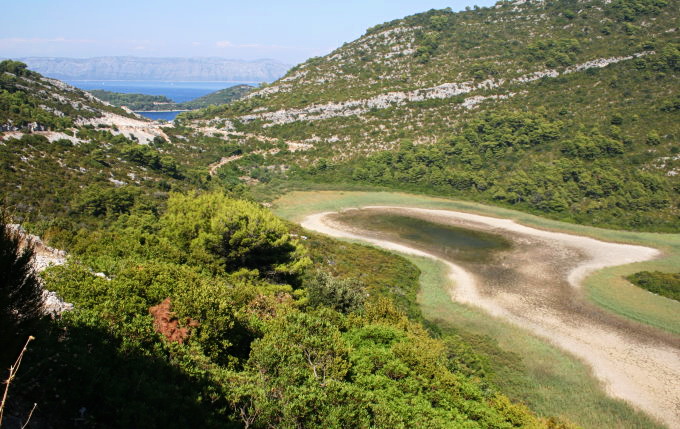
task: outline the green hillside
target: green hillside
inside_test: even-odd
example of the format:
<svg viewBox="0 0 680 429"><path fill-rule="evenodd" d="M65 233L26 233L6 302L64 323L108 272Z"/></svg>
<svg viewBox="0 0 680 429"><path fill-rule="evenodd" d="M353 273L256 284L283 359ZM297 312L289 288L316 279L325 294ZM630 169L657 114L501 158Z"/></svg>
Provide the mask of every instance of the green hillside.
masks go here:
<svg viewBox="0 0 680 429"><path fill-rule="evenodd" d="M128 213L137 202L151 208L161 203L168 191L206 187L207 165L219 159L220 155L237 149L221 141L207 138L188 139L175 137L171 130L119 108L104 104L89 94L59 81L45 78L15 61L0 62L0 179L0 194L3 204L12 208L17 220L47 225Z"/></svg>
<svg viewBox="0 0 680 429"><path fill-rule="evenodd" d="M447 10L435 10L372 27L365 35L322 58L314 58L292 69L287 76L245 99L221 108L184 114L185 123L201 128L206 120L218 125L227 138L241 135L305 144L306 152L284 152L230 166L234 175L261 178L263 169L286 172L283 177L298 178L297 167L302 167L304 180L360 183L463 197L517 207L556 218L605 226L670 231L680 229L678 206L680 202L678 96L680 61L677 38L677 1L606 1L501 2L494 7L454 13ZM397 165L386 159L399 154L399 147L413 159ZM541 126L550 128L548 134L538 135Z"/></svg>
<svg viewBox="0 0 680 429"><path fill-rule="evenodd" d="M212 105L219 106L242 98L255 90L254 86L242 84L223 89L189 101L177 104L183 109L191 110L205 108Z"/></svg>
<svg viewBox="0 0 680 429"><path fill-rule="evenodd" d="M488 427L569 428L561 419L538 416L523 404L511 402L491 381L479 356L457 335L425 329L415 299L420 271L401 257L360 245L348 246L323 237L308 237L251 200L243 186L210 178L207 166L221 155L261 150L256 146L242 149L219 138L197 135L189 128L167 128L106 105L69 86L28 71L22 63L3 62L3 131L0 135L0 184L3 281L0 285L0 366L7 368L13 363L30 333L34 338L24 355L19 376L11 381L9 400L3 407L5 422L23 421L30 412L33 425L96 427L377 427ZM27 268L26 254L16 253L19 241L5 225L15 221L50 244L69 252L68 262L36 276ZM37 283L75 307L54 318L16 312L18 292ZM63 110L50 110L52 101Z"/></svg>
<svg viewBox="0 0 680 429"><path fill-rule="evenodd" d="M105 105L86 92L70 86L58 80L46 78L35 72L28 70L25 64L10 60L0 61L0 131L45 130L59 131L72 127L80 121L102 117L106 113L113 113L126 117L131 117L128 113L121 109Z"/></svg>

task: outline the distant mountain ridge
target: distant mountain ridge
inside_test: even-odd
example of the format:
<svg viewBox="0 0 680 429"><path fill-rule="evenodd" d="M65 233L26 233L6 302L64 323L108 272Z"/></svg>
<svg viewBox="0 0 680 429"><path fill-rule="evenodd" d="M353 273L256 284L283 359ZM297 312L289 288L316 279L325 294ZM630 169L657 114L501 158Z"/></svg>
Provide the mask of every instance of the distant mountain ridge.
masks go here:
<svg viewBox="0 0 680 429"><path fill-rule="evenodd" d="M169 58L123 57L108 56L91 58L31 57L19 59L33 70L50 77L59 79L108 80L159 80L182 81L227 81L250 82L271 82L283 76L289 69L290 65L269 59L246 61L212 57L208 58Z"/></svg>

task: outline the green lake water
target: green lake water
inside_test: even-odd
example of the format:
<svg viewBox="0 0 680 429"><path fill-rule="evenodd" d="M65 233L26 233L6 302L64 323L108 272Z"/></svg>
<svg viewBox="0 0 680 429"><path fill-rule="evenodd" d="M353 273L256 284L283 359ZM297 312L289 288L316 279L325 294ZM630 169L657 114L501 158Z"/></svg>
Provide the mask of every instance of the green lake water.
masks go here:
<svg viewBox="0 0 680 429"><path fill-rule="evenodd" d="M334 219L351 226L374 234L379 237L410 244L415 247L438 254L453 260L462 260L472 262L481 262L488 259L492 252L510 248L510 242L502 237L493 234L432 222L422 219L403 215L387 213L371 210L352 210L335 215Z"/></svg>

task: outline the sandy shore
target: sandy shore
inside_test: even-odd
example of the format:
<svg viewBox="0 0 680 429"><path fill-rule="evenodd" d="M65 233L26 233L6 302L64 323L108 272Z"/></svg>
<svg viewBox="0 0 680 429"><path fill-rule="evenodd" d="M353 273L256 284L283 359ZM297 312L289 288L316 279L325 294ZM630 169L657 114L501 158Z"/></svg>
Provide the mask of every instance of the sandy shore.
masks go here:
<svg viewBox="0 0 680 429"><path fill-rule="evenodd" d="M528 330L576 356L590 366L608 394L625 400L671 427L680 427L680 340L676 337L611 314L587 302L580 291L581 284L587 275L600 268L648 260L660 255L655 248L604 242L592 238L536 229L509 220L445 210L375 206L362 209L409 215L440 223L449 224L502 235L513 242L512 249L500 252L494 259L483 264L449 260L429 250L372 231L360 231L333 219L333 213L320 213L308 216L302 222L302 227L336 237L360 240L394 251L437 259L445 263L454 286L450 292L453 300L476 307Z"/></svg>

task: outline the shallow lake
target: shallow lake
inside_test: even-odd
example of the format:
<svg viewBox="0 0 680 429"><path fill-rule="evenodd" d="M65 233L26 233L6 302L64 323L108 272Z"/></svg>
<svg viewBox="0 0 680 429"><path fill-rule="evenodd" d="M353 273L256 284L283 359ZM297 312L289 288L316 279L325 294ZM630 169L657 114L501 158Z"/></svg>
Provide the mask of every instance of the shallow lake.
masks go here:
<svg viewBox="0 0 680 429"><path fill-rule="evenodd" d="M472 262L481 261L487 259L493 251L508 249L511 247L510 242L504 238L493 234L437 223L414 217L372 210L352 210L333 215L332 219L353 227L366 231L380 237L408 243L416 247L436 253L454 260L463 260Z"/></svg>

